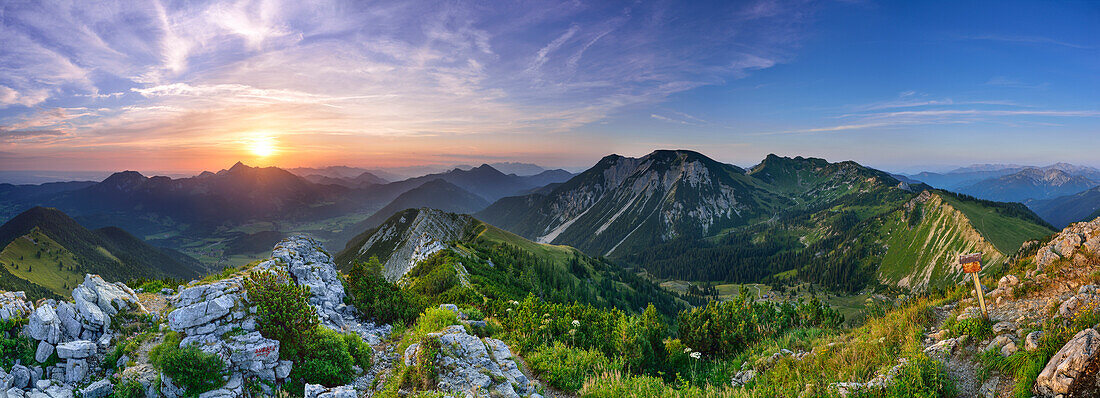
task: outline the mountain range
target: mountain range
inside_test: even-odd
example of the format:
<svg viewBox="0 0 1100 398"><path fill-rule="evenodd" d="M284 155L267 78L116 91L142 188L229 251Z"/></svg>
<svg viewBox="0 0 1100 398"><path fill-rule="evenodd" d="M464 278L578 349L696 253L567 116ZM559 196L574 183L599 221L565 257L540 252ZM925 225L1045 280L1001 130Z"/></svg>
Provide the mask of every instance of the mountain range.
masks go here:
<svg viewBox="0 0 1100 398"><path fill-rule="evenodd" d="M957 280L962 274L952 256L964 251L984 251L991 263L1001 263L1028 239L1041 238L1054 230L1023 205L977 200L898 180L888 174L849 161L834 163L814 158L769 156L749 170L721 163L695 152L659 150L640 158L608 155L590 169L549 191L505 198L474 214L477 218L537 242L574 246L590 255L606 256L663 278L742 282L796 278L854 291L876 282L923 289L934 281ZM935 244L916 246L885 243L895 236L909 236L911 241Z"/></svg>
<svg viewBox="0 0 1100 398"><path fill-rule="evenodd" d="M115 226L88 230L58 209L35 207L20 214L0 226L0 290L25 290L33 297L65 296L83 280L86 273L98 274L108 280L119 281L141 278L158 278L169 277L187 279L198 277L208 270L195 259L173 250L154 247Z"/></svg>

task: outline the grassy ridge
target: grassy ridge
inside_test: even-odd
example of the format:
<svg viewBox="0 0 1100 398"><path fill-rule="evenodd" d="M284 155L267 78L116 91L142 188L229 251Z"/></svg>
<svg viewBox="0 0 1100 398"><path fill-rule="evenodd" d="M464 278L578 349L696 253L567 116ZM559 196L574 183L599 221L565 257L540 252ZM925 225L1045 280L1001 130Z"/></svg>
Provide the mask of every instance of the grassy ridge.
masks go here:
<svg viewBox="0 0 1100 398"><path fill-rule="evenodd" d="M968 200L952 195L941 195L945 202L965 214L973 226L1002 253L1011 254L1015 253L1025 241L1049 235L1055 232L1049 226L1019 217L1014 217L1003 214L992 207L984 206L977 201Z"/></svg>
<svg viewBox="0 0 1100 398"><path fill-rule="evenodd" d="M83 274L79 271L77 258L74 254L46 235L39 229L35 227L30 233L12 241L0 253L0 263L11 274L30 283L44 287L61 296L68 296L73 288L83 280ZM0 288L8 289L7 285Z"/></svg>

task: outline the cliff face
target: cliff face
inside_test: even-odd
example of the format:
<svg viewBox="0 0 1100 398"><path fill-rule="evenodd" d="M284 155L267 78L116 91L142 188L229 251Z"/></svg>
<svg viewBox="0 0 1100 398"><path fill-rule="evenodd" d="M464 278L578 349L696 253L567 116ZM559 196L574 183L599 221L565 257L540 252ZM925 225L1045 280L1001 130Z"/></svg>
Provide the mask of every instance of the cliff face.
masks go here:
<svg viewBox="0 0 1100 398"><path fill-rule="evenodd" d="M412 209L397 213L380 226L354 238L337 258L337 264L344 269L348 269L356 261L366 261L375 256L383 263L383 276L390 281L397 281L419 261L447 247L448 243L462 238L467 228L475 221L470 216L447 213L433 208Z"/></svg>

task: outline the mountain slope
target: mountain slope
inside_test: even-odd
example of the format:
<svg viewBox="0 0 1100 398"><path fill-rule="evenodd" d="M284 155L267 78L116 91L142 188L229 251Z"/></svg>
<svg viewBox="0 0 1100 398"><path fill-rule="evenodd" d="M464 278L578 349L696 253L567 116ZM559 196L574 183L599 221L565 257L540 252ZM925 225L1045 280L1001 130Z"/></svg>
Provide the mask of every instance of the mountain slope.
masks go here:
<svg viewBox="0 0 1100 398"><path fill-rule="evenodd" d="M628 158L616 155L607 156L590 169L574 177L545 195L537 193L519 197L506 198L477 213L477 217L527 238L546 243L567 244L592 254L610 255L621 249L625 251L657 241L664 241L679 237L701 237L766 217L780 207L792 204L789 200L767 191L755 180L745 175L743 169L714 161L696 152L660 150L640 158Z"/></svg>
<svg viewBox="0 0 1100 398"><path fill-rule="evenodd" d="M487 224L467 215L459 215L426 208L405 210L394 215L377 228L368 230L351 240L336 257L337 266L346 270L355 262L378 258L383 264L383 274L386 279L417 290L426 275L435 275L435 282L450 280L466 286L491 299L508 300L521 300L531 293L553 302L580 302L605 307L617 307L626 311L639 312L651 301L663 314L674 315L685 303L651 282L606 261L590 257L571 247L539 244ZM440 278L439 274L451 274L451 278Z"/></svg>
<svg viewBox="0 0 1100 398"><path fill-rule="evenodd" d="M1100 194L1100 186L1074 194L1046 200L1034 201L1028 201L1028 206L1045 220L1057 227L1063 228L1074 222L1090 220L1100 215Z"/></svg>
<svg viewBox="0 0 1100 398"><path fill-rule="evenodd" d="M109 280L118 281L142 277L155 278L164 277L191 278L199 276L204 270L197 261L177 253L164 251L147 244L118 228L110 227L92 231L86 229L63 213L55 209L35 207L17 216L0 227L0 260L7 271L20 278L49 289L60 295L67 294L75 284L81 282L85 273L98 274Z"/></svg>
<svg viewBox="0 0 1100 398"><path fill-rule="evenodd" d="M442 173L430 174L388 184L387 187L401 187L403 192L412 189L432 180L441 179L479 196L490 202L505 197L510 196L551 183L562 182L568 179L572 175L562 170L547 171L533 176L519 176L512 174L505 174L486 164L468 170L456 169Z"/></svg>
<svg viewBox="0 0 1100 398"><path fill-rule="evenodd" d="M965 187L959 188L958 192L983 199L1008 202L1021 202L1028 199L1046 199L1074 194L1096 186L1100 183L1080 175L1073 175L1065 171L1053 168L1044 169L1034 168L1028 168L1018 172L996 178L987 179Z"/></svg>

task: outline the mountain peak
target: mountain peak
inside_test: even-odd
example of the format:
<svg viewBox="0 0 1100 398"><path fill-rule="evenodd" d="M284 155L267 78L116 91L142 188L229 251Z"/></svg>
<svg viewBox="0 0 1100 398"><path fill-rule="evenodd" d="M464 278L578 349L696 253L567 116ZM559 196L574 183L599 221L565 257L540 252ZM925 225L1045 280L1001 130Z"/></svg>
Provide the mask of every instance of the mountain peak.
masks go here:
<svg viewBox="0 0 1100 398"><path fill-rule="evenodd" d="M237 172L239 171L251 169L252 168L244 164L240 161L238 161L227 171L232 172Z"/></svg>
<svg viewBox="0 0 1100 398"><path fill-rule="evenodd" d="M143 182L148 178L136 171L128 171L116 172L105 179L99 184L121 188L128 188L139 184Z"/></svg>

